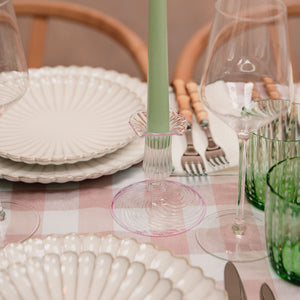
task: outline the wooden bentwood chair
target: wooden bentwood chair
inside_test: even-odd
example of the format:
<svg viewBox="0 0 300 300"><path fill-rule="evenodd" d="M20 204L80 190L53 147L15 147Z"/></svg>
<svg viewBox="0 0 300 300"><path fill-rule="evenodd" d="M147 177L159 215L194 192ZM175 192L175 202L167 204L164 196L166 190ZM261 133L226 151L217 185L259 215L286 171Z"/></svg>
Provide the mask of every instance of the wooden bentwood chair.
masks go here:
<svg viewBox="0 0 300 300"><path fill-rule="evenodd" d="M88 8L84 6L72 3L52 1L23 0L21 1L14 1L14 7L17 16L30 16L33 18L27 56L27 62L29 67L36 68L41 67L43 64L47 27L47 23L50 18L57 18L80 23L89 27L93 28L106 34L122 46L128 51L139 68L145 81L147 78L147 65L148 61L147 48L143 41L130 29L112 17L94 9Z"/></svg>
<svg viewBox="0 0 300 300"><path fill-rule="evenodd" d="M211 23L208 23L197 31L190 39L185 46L181 52L175 68L173 80L177 79L181 79L187 82L194 79L194 75L196 64L198 60L204 53L208 44L211 26ZM283 2L285 2L287 9L289 19L295 17L300 14L300 0L287 0ZM298 83L299 79L296 72L294 54L291 46L291 58L293 67L294 77L294 81Z"/></svg>

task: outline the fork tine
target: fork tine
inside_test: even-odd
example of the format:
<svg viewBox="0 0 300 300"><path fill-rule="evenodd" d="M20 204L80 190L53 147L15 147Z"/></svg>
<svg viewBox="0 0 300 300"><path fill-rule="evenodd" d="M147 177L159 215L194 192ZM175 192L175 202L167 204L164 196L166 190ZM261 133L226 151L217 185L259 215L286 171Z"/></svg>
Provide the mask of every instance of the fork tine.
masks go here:
<svg viewBox="0 0 300 300"><path fill-rule="evenodd" d="M183 169L186 173L190 173L189 172L186 167L187 166L186 163L185 164L182 160L181 163L181 165Z"/></svg>
<svg viewBox="0 0 300 300"><path fill-rule="evenodd" d="M223 155L219 157L222 161L224 165L225 164L229 164L229 162L226 157L227 156Z"/></svg>
<svg viewBox="0 0 300 300"><path fill-rule="evenodd" d="M184 171L190 176L197 176L206 175L206 170L204 165L203 165L199 162L189 162L185 161L184 163L184 156L183 159L181 163L181 165ZM189 158L191 158L190 156Z"/></svg>
<svg viewBox="0 0 300 300"><path fill-rule="evenodd" d="M189 176L195 176L195 173L193 169L193 164L192 163L188 163L186 164L187 168L188 172L187 172Z"/></svg>
<svg viewBox="0 0 300 300"><path fill-rule="evenodd" d="M197 162L199 163L192 163L192 165L194 172L194 176L201 176L206 174L204 165L202 164L200 163L202 162Z"/></svg>
<svg viewBox="0 0 300 300"><path fill-rule="evenodd" d="M195 174L194 165L194 164L195 163L191 162L187 164L189 168L190 172L189 173L193 176L195 176L196 172Z"/></svg>
<svg viewBox="0 0 300 300"><path fill-rule="evenodd" d="M201 164L201 162L198 166L199 173L198 171L199 176L200 175L206 175L206 169L204 163ZM200 166L201 170L199 170L199 168Z"/></svg>
<svg viewBox="0 0 300 300"><path fill-rule="evenodd" d="M193 163L192 162L191 168L192 166L193 174L194 176L198 176L199 174L199 170L197 166L197 164Z"/></svg>
<svg viewBox="0 0 300 300"><path fill-rule="evenodd" d="M220 166L220 164L216 157L213 157L212 159L214 162L216 166Z"/></svg>
<svg viewBox="0 0 300 300"><path fill-rule="evenodd" d="M215 156L214 159L214 160L218 166L222 165L223 163L220 158L219 156Z"/></svg>
<svg viewBox="0 0 300 300"><path fill-rule="evenodd" d="M192 176L193 174L189 164L187 162L183 162L183 160L181 164L183 169L189 176Z"/></svg>
<svg viewBox="0 0 300 300"><path fill-rule="evenodd" d="M208 163L214 168L215 166L216 168L216 165L213 159L211 158L207 158Z"/></svg>
<svg viewBox="0 0 300 300"><path fill-rule="evenodd" d="M208 158L207 156L207 159L208 161L212 167L215 167L223 165L229 164L229 163L225 156L223 155L219 155L217 156Z"/></svg>
<svg viewBox="0 0 300 300"><path fill-rule="evenodd" d="M202 173L201 169L202 171L201 165L199 162L198 164L194 164L195 172L196 170L195 174L198 176L200 176Z"/></svg>

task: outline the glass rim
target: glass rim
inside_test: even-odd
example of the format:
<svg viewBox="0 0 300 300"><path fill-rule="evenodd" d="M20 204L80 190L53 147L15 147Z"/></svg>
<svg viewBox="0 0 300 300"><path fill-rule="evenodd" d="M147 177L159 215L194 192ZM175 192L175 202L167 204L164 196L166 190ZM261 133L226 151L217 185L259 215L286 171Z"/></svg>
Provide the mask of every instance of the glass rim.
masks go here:
<svg viewBox="0 0 300 300"><path fill-rule="evenodd" d="M299 159L300 161L300 157L292 157L283 160L277 163L270 168L267 173L266 179L267 185L270 189L272 193L279 197L281 200L285 200L285 198L274 190L274 189L270 182L270 175L273 170L280 165L288 161L294 160L295 159ZM300 205L296 203L290 202L289 201L289 205L297 207L300 209Z"/></svg>
<svg viewBox="0 0 300 300"><path fill-rule="evenodd" d="M182 136L185 132L188 125L188 123L186 118L183 114L177 113L173 108L169 109L169 123L170 127L168 132L161 132L163 133L155 132L149 132L147 126L148 119L147 118L147 111L141 110L138 111L132 114L129 120L129 124L132 128L138 137L170 137L175 135ZM139 129L137 129L135 125L138 117L139 121L137 122L140 123Z"/></svg>
<svg viewBox="0 0 300 300"><path fill-rule="evenodd" d="M287 8L285 4L280 0L275 0L277 5L278 3L281 8L281 10L277 13L271 16L267 17L257 18L247 17L243 17L235 15L232 13L227 12L221 9L220 6L221 2L225 0L217 0L215 4L215 9L221 14L232 19L251 22L271 21L276 19L282 16L282 15L286 15L287 11Z"/></svg>

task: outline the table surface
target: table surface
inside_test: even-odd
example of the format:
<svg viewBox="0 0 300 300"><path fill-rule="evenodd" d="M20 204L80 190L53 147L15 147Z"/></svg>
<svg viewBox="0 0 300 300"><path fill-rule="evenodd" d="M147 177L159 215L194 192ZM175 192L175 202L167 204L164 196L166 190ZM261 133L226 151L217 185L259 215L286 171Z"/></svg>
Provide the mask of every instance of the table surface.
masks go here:
<svg viewBox="0 0 300 300"><path fill-rule="evenodd" d="M195 237L195 231L201 224L197 227L184 233L170 237L147 237L131 233L120 227L113 219L110 213L110 206L113 196L122 188L130 184L144 179L143 167L139 164L126 170L118 172L112 175L81 182L72 182L61 184L35 184L15 183L3 180L0 181L0 201L10 200L14 202L27 204L32 206L39 212L41 221L40 226L34 236L41 237L51 234L66 234L72 232L84 234L89 233L107 234L112 233L121 238L132 237L141 242L151 242L159 249L169 249L175 256L187 258L192 265L201 267L206 276L216 279L218 287L224 289L223 274L225 261L216 258L204 252L198 244ZM248 299L259 299L259 289L262 282L267 282L274 292L276 299L296 299L300 294L300 288L286 282L278 277L271 269L267 258L259 261L250 263L235 263L244 284ZM220 175L218 176L196 177L173 177L169 179L190 185L201 194L207 204L207 214L228 206L235 205L237 190L237 175ZM22 222L21 219L14 222Z"/></svg>

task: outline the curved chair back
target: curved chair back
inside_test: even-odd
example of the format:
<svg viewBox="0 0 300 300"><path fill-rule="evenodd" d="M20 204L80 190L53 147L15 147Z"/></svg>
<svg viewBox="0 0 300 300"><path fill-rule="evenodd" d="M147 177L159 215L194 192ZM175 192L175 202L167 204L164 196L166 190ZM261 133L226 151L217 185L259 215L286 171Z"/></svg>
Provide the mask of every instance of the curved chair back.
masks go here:
<svg viewBox="0 0 300 300"><path fill-rule="evenodd" d="M147 48L143 41L130 29L114 18L94 9L88 8L84 6L72 3L52 1L45 1L23 0L21 1L14 1L14 7L17 16L31 16L33 19L29 43L29 47L27 53L27 62L29 67L40 67L43 65L47 27L48 20L51 18L57 18L75 22L91 27L106 34L125 48L133 58L140 70L144 79L147 79L147 65L148 61Z"/></svg>
<svg viewBox="0 0 300 300"><path fill-rule="evenodd" d="M182 79L186 82L193 80L195 70L198 59L203 55L205 51L209 41L210 30L211 28L211 23L207 23L207 24L198 30L190 39L185 46L181 52L174 71L173 80L178 79ZM300 4L299 0L290 0L285 2L287 6L287 10L289 19L296 17L300 15ZM291 58L293 67L294 77L294 81L297 82L298 78L295 65L295 58L292 46L291 47Z"/></svg>

